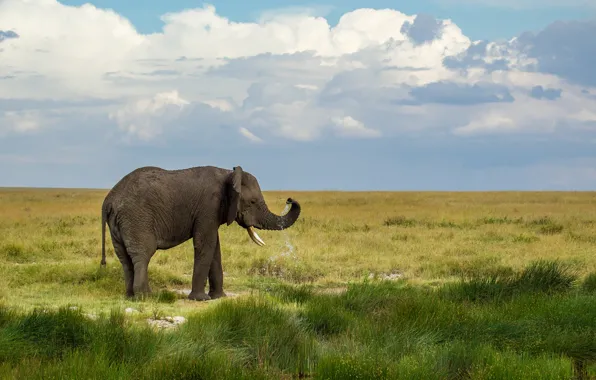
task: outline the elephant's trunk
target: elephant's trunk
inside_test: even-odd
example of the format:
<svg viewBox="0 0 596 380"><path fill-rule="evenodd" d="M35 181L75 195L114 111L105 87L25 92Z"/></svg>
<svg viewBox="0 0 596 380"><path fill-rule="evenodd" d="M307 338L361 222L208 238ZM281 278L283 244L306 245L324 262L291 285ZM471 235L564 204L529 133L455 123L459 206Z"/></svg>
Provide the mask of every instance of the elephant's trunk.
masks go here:
<svg viewBox="0 0 596 380"><path fill-rule="evenodd" d="M290 227L295 223L299 216L301 211L301 207L298 202L290 198L286 202L287 205L291 205L290 210L284 215L278 216L271 212L265 204L265 209L264 214L257 223L254 227L264 230L282 230L286 229Z"/></svg>
<svg viewBox="0 0 596 380"><path fill-rule="evenodd" d="M267 205L263 201L263 211L258 221L254 225L255 228L265 230L283 230L293 225L299 217L301 210L300 204L296 201L288 198L285 205L291 205L290 210L285 215L277 216L268 209ZM254 230L252 225L246 228L251 239L259 246L265 246L264 242Z"/></svg>

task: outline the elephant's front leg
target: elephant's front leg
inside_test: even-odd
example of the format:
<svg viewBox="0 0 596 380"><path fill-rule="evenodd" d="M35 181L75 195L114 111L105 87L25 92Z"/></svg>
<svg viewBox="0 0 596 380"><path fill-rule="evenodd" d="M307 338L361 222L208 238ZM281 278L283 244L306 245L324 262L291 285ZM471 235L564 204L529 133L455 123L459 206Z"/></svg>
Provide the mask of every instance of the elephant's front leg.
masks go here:
<svg viewBox="0 0 596 380"><path fill-rule="evenodd" d="M221 255L220 240L218 235L213 259L209 271L209 296L213 299L224 297L226 296L223 290L223 270L221 262Z"/></svg>
<svg viewBox="0 0 596 380"><path fill-rule="evenodd" d="M192 290L188 297L190 299L200 301L209 300L212 298L205 293L206 282L217 245L218 236L216 228L214 232L208 232L196 231L193 236L194 250L194 264L192 282Z"/></svg>

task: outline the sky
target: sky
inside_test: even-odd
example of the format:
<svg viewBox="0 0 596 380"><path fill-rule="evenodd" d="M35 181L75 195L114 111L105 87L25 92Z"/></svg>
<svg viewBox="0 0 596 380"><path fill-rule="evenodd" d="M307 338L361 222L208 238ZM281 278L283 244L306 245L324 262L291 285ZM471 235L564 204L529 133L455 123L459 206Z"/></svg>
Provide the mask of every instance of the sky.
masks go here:
<svg viewBox="0 0 596 380"><path fill-rule="evenodd" d="M207 3L187 0L158 1L0 0L0 186L109 188L134 168L149 165L172 169L208 165L230 168L239 165L256 176L264 190L596 190L596 39L596 0L461 0L292 2L277 0L246 2L224 0Z"/></svg>

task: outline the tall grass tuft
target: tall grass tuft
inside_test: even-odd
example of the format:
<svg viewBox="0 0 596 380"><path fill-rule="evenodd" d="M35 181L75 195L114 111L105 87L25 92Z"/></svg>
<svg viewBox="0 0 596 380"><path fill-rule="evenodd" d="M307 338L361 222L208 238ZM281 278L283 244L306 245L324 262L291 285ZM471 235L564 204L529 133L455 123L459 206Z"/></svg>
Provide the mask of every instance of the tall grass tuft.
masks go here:
<svg viewBox="0 0 596 380"><path fill-rule="evenodd" d="M581 285L581 289L586 292L592 293L596 293L596 273L592 273L585 277Z"/></svg>
<svg viewBox="0 0 596 380"><path fill-rule="evenodd" d="M325 336L330 336L342 333L349 329L352 324L357 321L348 311L341 307L336 296L326 295L318 295L317 297L313 297L298 314L308 328L320 335Z"/></svg>
<svg viewBox="0 0 596 380"><path fill-rule="evenodd" d="M226 299L211 309L204 312L190 317L187 324L183 327L183 331L195 341L205 343L209 342L236 351L238 356L243 358L243 364L249 367L268 370L272 368L292 374L303 374L311 372L311 360L316 354L316 342L313 336L286 310L272 299L266 296L256 296L242 299Z"/></svg>
<svg viewBox="0 0 596 380"><path fill-rule="evenodd" d="M523 291L534 292L543 292L548 294L570 290L576 281L576 276L571 273L569 266L557 261L540 260L531 264L520 273L514 282L515 287Z"/></svg>
<svg viewBox="0 0 596 380"><path fill-rule="evenodd" d="M301 304L306 302L313 297L313 286L310 284L302 284L293 286L288 284L281 283L277 283L269 287L269 292L278 299L283 302L289 303L290 302L295 302Z"/></svg>
<svg viewBox="0 0 596 380"><path fill-rule="evenodd" d="M541 260L533 263L518 273L510 274L502 272L476 276L472 276L454 284L447 284L442 287L443 294L454 299L476 302L508 299L518 294L527 293L541 293L550 294L568 291L572 288L577 278L570 271L568 266L557 261L547 261Z"/></svg>
<svg viewBox="0 0 596 380"><path fill-rule="evenodd" d="M95 323L93 345L92 349L93 353L106 359L109 364L138 364L149 361L158 353L162 338L162 334L157 334L150 329L147 325L141 326L132 325L131 322L121 310L117 309L112 309L108 316L104 316Z"/></svg>

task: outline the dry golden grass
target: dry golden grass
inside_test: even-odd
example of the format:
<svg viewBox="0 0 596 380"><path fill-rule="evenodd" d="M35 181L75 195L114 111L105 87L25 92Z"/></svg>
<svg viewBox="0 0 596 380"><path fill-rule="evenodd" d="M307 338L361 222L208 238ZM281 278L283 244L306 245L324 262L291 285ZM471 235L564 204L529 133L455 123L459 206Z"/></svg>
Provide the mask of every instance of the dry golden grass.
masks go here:
<svg viewBox="0 0 596 380"><path fill-rule="evenodd" d="M296 225L284 232L264 231L259 233L268 245L259 247L252 243L245 231L236 225L220 227L226 291L233 293L247 291L254 281L271 277L295 283L312 282L321 287L335 287L376 274L381 275L398 274L415 282L433 284L456 278L462 274L517 270L538 259L560 260L571 265L582 276L596 271L596 194L565 192L500 192L488 193L422 192L286 192L266 192L266 199L272 211L281 213L288 195L300 201L304 211ZM104 309L115 304L132 305L137 309L150 308L147 303L134 303L124 299L121 267L107 238L107 270L100 271L101 242L100 207L107 190L35 189L0 189L0 295L8 305L19 305L26 309L38 306L56 306L71 303L84 304L87 309ZM188 242L173 249L157 252L150 264L150 283L154 291L190 288L193 252ZM175 309L179 312L206 306L180 298L173 304L159 304L162 310Z"/></svg>

